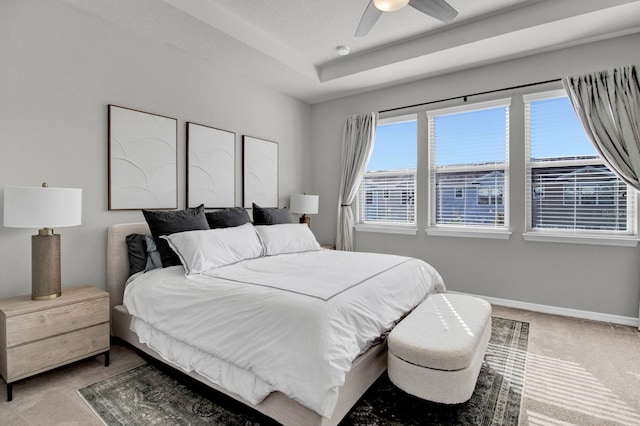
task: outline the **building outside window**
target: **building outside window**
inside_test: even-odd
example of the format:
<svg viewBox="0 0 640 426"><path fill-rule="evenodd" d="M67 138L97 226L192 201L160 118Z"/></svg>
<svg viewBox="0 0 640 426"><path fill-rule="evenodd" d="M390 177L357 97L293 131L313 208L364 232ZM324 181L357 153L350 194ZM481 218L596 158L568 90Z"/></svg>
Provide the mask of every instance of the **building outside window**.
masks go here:
<svg viewBox="0 0 640 426"><path fill-rule="evenodd" d="M508 229L508 194L505 190L508 186L509 105L510 99L499 100L436 110L426 112L429 123L430 181L429 187L431 199L429 227L461 227L487 229Z"/></svg>
<svg viewBox="0 0 640 426"><path fill-rule="evenodd" d="M636 198L628 195L634 193L605 166L581 126L564 91L559 90L524 96L527 173L527 231L540 232L624 235L635 235Z"/></svg>
<svg viewBox="0 0 640 426"><path fill-rule="evenodd" d="M359 190L359 224L394 225L415 225L416 221L415 195L416 191L417 131L417 118L415 114L398 117L390 118L380 120L377 126L373 152Z"/></svg>

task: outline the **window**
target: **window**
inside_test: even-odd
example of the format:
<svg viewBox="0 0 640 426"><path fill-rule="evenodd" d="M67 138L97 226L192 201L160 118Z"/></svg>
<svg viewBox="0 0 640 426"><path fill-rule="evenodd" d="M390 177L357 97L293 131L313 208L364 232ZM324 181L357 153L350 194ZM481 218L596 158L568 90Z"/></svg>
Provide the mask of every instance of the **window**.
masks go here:
<svg viewBox="0 0 640 426"><path fill-rule="evenodd" d="M527 231L539 232L617 235L635 235L635 197L629 195L634 193L604 165L582 128L564 91L559 90L524 96L527 172Z"/></svg>
<svg viewBox="0 0 640 426"><path fill-rule="evenodd" d="M477 205L502 205L502 189L495 187L486 187L482 188L478 188L478 192Z"/></svg>
<svg viewBox="0 0 640 426"><path fill-rule="evenodd" d="M416 221L415 202L416 182L417 118L415 114L380 120L377 127L374 149L359 190L359 224L406 225L415 225Z"/></svg>
<svg viewBox="0 0 640 426"><path fill-rule="evenodd" d="M510 99L505 99L426 112L429 123L430 181L431 204L429 224L431 228L451 226L490 230L506 230L508 226L507 204L508 198L508 128Z"/></svg>

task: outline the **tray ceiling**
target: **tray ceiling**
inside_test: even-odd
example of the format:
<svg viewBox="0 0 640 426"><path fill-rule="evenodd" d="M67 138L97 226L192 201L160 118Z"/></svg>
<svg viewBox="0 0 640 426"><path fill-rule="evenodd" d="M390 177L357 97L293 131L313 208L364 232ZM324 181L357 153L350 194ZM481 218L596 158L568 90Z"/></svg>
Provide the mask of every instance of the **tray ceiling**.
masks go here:
<svg viewBox="0 0 640 426"><path fill-rule="evenodd" d="M570 46L640 32L640 0L447 0L460 14L451 24L445 24L408 7L395 12L386 12L366 37L356 38L354 32L369 0L112 0L108 2L92 0L60 0L69 5L178 48L217 65L312 104L374 89ZM349 46L351 54L342 57L335 51L338 45Z"/></svg>

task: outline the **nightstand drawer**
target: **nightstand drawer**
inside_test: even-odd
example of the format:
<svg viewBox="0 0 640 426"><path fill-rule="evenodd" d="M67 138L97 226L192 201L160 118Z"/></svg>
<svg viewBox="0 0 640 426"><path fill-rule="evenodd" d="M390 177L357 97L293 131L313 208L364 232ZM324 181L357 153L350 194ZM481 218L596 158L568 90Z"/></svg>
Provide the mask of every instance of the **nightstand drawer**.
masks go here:
<svg viewBox="0 0 640 426"><path fill-rule="evenodd" d="M31 375L96 354L102 353L109 350L110 343L109 322L82 329L76 331L8 349L7 354L7 368L8 372L7 382L12 382Z"/></svg>
<svg viewBox="0 0 640 426"><path fill-rule="evenodd" d="M28 342L32 342L41 339L109 321L109 310L108 296L52 308L7 318L7 337L6 344L8 348Z"/></svg>

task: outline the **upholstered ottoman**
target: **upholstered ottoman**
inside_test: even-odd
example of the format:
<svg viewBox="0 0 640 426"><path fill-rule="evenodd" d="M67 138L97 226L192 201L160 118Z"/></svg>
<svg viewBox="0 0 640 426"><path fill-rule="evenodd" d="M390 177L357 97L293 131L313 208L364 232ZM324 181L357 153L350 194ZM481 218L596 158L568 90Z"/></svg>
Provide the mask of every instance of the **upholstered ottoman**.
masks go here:
<svg viewBox="0 0 640 426"><path fill-rule="evenodd" d="M455 404L467 401L473 393L491 334L491 305L484 300L471 296L447 293L431 295L417 307L392 330L388 337L388 373L391 380L396 386L408 393L430 401L448 404Z"/></svg>

